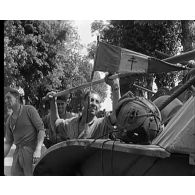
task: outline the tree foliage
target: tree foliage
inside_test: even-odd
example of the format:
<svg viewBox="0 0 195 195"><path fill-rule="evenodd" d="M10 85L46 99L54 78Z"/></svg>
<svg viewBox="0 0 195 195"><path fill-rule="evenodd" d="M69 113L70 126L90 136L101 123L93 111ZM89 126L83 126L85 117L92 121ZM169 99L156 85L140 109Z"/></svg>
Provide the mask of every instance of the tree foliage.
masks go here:
<svg viewBox="0 0 195 195"><path fill-rule="evenodd" d="M30 21L21 21L19 20L15 21L4 21L4 86L20 86L24 89L26 102L29 102L38 108L43 98L49 90L63 90L68 88L77 86L88 81L91 73L91 65L88 58L80 55L80 50L82 49L76 29L72 26L71 21L40 21L36 20ZM100 89L105 99L105 93L104 89Z"/></svg>

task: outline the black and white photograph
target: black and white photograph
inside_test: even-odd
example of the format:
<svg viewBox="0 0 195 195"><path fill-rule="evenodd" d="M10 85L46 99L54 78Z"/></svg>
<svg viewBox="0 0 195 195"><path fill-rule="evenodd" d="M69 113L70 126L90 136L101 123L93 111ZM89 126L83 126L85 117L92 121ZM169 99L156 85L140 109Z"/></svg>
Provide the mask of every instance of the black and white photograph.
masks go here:
<svg viewBox="0 0 195 195"><path fill-rule="evenodd" d="M4 22L4 91L5 97L4 124L4 139L5 175L66 176L110 176L115 175L124 176L138 175L174 176L195 174L195 144L194 140L195 120L194 109L195 77L195 41L195 21L191 20L165 21L113 20L76 21L60 20L10 20Z"/></svg>
<svg viewBox="0 0 195 195"><path fill-rule="evenodd" d="M124 19L90 17L86 19L62 17L51 18L47 17L41 18L27 17L21 18L3 17L4 60L4 175L6 179L12 176L44 176L54 181L53 176L70 176L61 178L81 178L81 176L98 176L98 178L120 178L118 176L129 176L121 178L143 178L151 176L195 176L195 20L191 18L155 18L144 19L143 15L137 19L132 18ZM147 189L151 191L151 186Z"/></svg>

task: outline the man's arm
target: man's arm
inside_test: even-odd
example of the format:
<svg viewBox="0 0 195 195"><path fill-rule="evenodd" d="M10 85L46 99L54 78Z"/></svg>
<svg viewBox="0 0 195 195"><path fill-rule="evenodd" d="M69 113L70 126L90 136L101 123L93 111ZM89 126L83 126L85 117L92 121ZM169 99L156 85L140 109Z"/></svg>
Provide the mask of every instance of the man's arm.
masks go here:
<svg viewBox="0 0 195 195"><path fill-rule="evenodd" d="M111 91L113 99L112 98L112 102L113 100L112 105L113 110L114 112L118 103L118 99L119 100L121 96L120 93L120 89L119 78L117 78L113 80L113 83L111 87Z"/></svg>
<svg viewBox="0 0 195 195"><path fill-rule="evenodd" d="M35 107L31 106L28 106L27 111L27 113L31 122L32 122L32 124L35 128L37 132L37 142L35 150L33 156L33 158L34 164L38 157L39 159L41 155L41 147L42 147L45 135L45 131L43 122L38 112Z"/></svg>
<svg viewBox="0 0 195 195"><path fill-rule="evenodd" d="M6 130L5 131L5 135L6 133L4 140L4 158L7 156L10 150L12 145L13 145L14 140L13 139L13 135L9 128L9 121L10 123L9 119L10 118L8 118L5 125Z"/></svg>
<svg viewBox="0 0 195 195"><path fill-rule="evenodd" d="M52 129L54 129L56 120L60 118L59 115L56 101L56 97L52 96L56 93L54 92L49 92L46 97L50 100L50 118Z"/></svg>
<svg viewBox="0 0 195 195"><path fill-rule="evenodd" d="M33 163L36 163L37 159L40 158L41 154L41 150L43 143L45 135L45 131L41 130L38 132L37 139L37 143L35 151L33 155Z"/></svg>
<svg viewBox="0 0 195 195"><path fill-rule="evenodd" d="M7 156L10 150L13 143L14 142L8 142L6 138L5 137L4 146L4 158Z"/></svg>
<svg viewBox="0 0 195 195"><path fill-rule="evenodd" d="M40 150L42 146L44 139L45 135L45 131L42 131L42 130L38 132L37 139L37 143L36 150Z"/></svg>
<svg viewBox="0 0 195 195"><path fill-rule="evenodd" d="M120 89L119 78L113 79L113 80L108 77L110 75L107 75L105 79L106 83L111 86L112 100L112 110L113 108L111 115L110 114L111 123L114 124L115 124L116 120L116 118L115 111L118 104L118 100L121 98Z"/></svg>
<svg viewBox="0 0 195 195"><path fill-rule="evenodd" d="M65 121L69 119L64 119L59 117L57 104L56 101L56 97L54 97L55 92L49 92L46 97L47 98L50 100L50 123L52 131L52 138L56 138L54 139L58 142L57 136L58 138L59 136L63 137L61 133L58 133L60 132L66 132L64 124ZM58 128L58 132L57 134L56 131Z"/></svg>

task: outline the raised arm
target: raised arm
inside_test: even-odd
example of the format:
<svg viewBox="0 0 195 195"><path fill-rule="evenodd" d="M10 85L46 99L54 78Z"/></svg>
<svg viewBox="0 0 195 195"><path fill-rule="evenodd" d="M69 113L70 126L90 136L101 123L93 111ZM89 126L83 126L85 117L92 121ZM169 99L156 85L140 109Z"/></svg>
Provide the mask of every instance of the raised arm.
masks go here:
<svg viewBox="0 0 195 195"><path fill-rule="evenodd" d="M50 104L50 117L52 118L50 118L52 129L54 129L56 120L60 118L58 112L58 110L56 100L57 98L53 96L55 93L56 92L49 92L46 97L48 100L49 98Z"/></svg>
<svg viewBox="0 0 195 195"><path fill-rule="evenodd" d="M112 109L113 109L111 114L110 116L112 125L113 124L115 124L116 118L115 113L116 107L121 96L120 93L120 89L119 78L113 79L109 79L109 76L112 76L110 75L106 75L105 80L107 84L111 86L112 102Z"/></svg>
<svg viewBox="0 0 195 195"><path fill-rule="evenodd" d="M111 87L112 99L112 106L114 112L118 103L118 101L120 98L121 97L120 90L119 78L117 78L113 80L113 83Z"/></svg>

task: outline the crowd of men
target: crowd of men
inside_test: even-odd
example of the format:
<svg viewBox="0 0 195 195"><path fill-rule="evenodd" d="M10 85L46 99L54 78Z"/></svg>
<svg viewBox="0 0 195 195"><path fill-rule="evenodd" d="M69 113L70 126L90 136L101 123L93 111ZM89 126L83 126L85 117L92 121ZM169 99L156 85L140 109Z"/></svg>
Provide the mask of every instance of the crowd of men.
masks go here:
<svg viewBox="0 0 195 195"><path fill-rule="evenodd" d="M4 91L5 99L5 103L9 113L4 119L6 122L4 126L4 132L5 136L4 141L4 157L6 157L9 152L12 145L15 144L16 148L13 157L13 162L11 170L11 175L33 175L33 163L36 163L41 156L41 148L43 144L48 148L57 143L71 139L92 139L105 138L114 139L118 138L127 143L150 144L152 140L163 130L162 120L163 120L157 106L152 102L142 97L136 97L130 92L121 97L120 96L120 87L118 78L113 80L106 76L105 80L107 84L111 86L113 100L112 98L113 109L110 114L102 117L96 117L100 109L101 97L96 91L87 91L84 95L82 101L83 108L81 114L70 113L66 111L66 102L56 98L53 91L49 92L46 97L50 103L50 108L49 113L45 117L41 118L35 107L31 105L25 105L22 103L20 94L17 89L9 87ZM112 133L116 126L119 132L117 133ZM177 106L183 104L178 100L179 102Z"/></svg>
<svg viewBox="0 0 195 195"><path fill-rule="evenodd" d="M41 147L43 143L48 147L59 142L75 138L97 138L105 134L110 129L106 126L108 118L97 118L96 115L100 108L101 99L98 93L89 91L84 96L82 106L83 104L82 114L78 115L66 112L65 106L65 102L58 100L52 96L56 93L52 92L46 94L50 101L50 109L49 114L42 119L34 106L30 105L25 105L22 103L20 94L18 90L10 87L5 89L5 102L7 109L11 110L10 114L7 117L5 125L4 153L4 157L6 157L10 150L12 145L16 144L16 149L13 156L13 162L11 170L11 175L32 175L33 169L33 165L41 155ZM118 80L114 82L107 78L107 83L111 86L113 93L113 102L116 102L120 96ZM111 114L109 118L111 124L114 120L114 118Z"/></svg>

